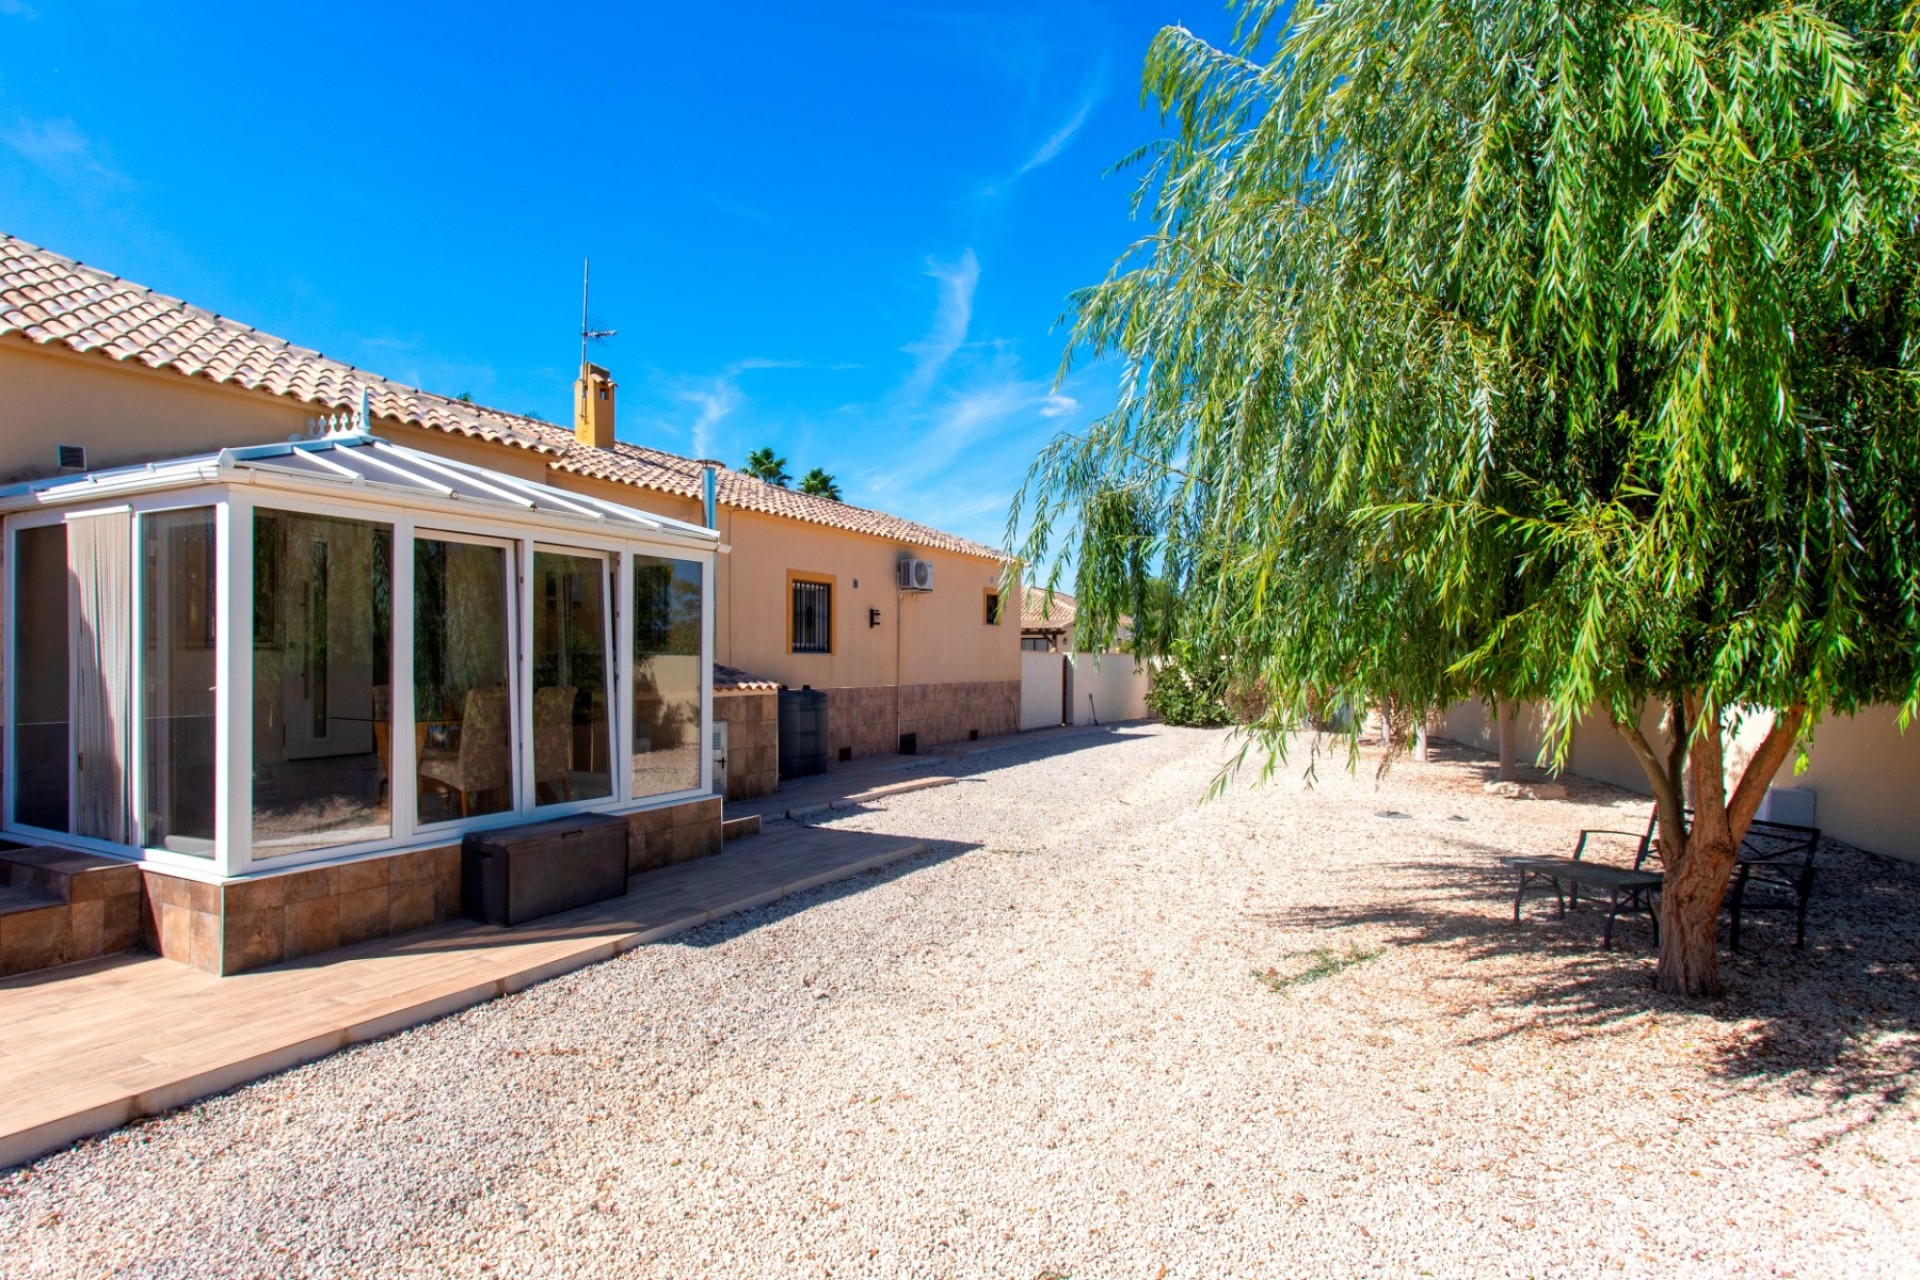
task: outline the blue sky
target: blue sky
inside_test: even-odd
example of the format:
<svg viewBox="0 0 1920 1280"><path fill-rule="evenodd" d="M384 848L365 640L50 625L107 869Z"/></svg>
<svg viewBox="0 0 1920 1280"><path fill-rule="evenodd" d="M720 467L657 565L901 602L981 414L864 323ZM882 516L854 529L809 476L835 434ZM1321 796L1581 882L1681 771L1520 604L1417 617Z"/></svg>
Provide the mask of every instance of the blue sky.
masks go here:
<svg viewBox="0 0 1920 1280"><path fill-rule="evenodd" d="M65 4L56 0L0 0L0 228L389 377L565 423L577 359L581 257L593 256L593 318L619 335L595 350L619 381L622 438L738 465L753 446L772 443L796 475L817 464L838 475L848 498L998 544L1010 497L1040 445L1111 406L1112 369L1086 368L1054 388L1065 337L1056 326L1070 290L1097 280L1140 228L1126 217L1133 178L1105 171L1160 128L1139 100L1140 61L1155 30L1174 21L1220 39L1232 20L1214 1L965 5L741 3L727 6Z"/></svg>

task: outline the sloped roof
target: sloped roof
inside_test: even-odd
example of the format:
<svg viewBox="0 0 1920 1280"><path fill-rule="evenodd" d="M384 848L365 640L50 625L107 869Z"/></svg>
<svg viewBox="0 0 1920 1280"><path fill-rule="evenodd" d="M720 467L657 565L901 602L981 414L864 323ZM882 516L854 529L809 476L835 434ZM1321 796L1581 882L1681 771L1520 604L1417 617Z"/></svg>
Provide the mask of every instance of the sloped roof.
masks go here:
<svg viewBox="0 0 1920 1280"><path fill-rule="evenodd" d="M1073 596L1057 591L1052 594L1050 603L1045 589L1029 586L1024 588L1021 623L1023 630L1046 631L1064 631L1073 627L1077 615L1077 602Z"/></svg>
<svg viewBox="0 0 1920 1280"><path fill-rule="evenodd" d="M17 334L29 340L296 399L331 411L357 409L361 387L367 389L373 416L549 455L551 469L699 500L705 463L622 441L606 451L581 444L565 427L404 386L0 232L0 336ZM778 487L730 468L716 466L718 501L724 506L838 528L908 544L998 560L999 550L896 516Z"/></svg>
<svg viewBox="0 0 1920 1280"><path fill-rule="evenodd" d="M717 501L723 506L854 531L897 542L997 560L1004 558L997 549L880 511L858 507L771 484L740 471L715 464ZM541 422L542 439L563 455L549 464L553 470L638 486L697 500L702 496L702 471L709 464L622 441L607 450L580 444L569 430Z"/></svg>
<svg viewBox="0 0 1920 1280"><path fill-rule="evenodd" d="M0 335L17 333L41 345L59 344L77 352L97 352L113 359L296 399L329 409L357 408L361 387L369 392L370 411L379 417L544 453L555 451L515 416L407 387L12 237L0 233Z"/></svg>

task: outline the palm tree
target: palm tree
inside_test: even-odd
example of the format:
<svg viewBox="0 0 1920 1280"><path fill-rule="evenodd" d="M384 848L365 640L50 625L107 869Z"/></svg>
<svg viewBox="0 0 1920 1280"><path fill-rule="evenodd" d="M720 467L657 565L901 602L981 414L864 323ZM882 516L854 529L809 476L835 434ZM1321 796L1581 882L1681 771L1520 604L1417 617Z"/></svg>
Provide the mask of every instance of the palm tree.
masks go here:
<svg viewBox="0 0 1920 1280"><path fill-rule="evenodd" d="M786 487L792 478L786 470L787 459L776 455L770 445L750 451L744 467L746 472L767 483Z"/></svg>
<svg viewBox="0 0 1920 1280"><path fill-rule="evenodd" d="M837 502L842 500L842 492L834 477L816 465L802 479L799 486L800 492L829 499Z"/></svg>

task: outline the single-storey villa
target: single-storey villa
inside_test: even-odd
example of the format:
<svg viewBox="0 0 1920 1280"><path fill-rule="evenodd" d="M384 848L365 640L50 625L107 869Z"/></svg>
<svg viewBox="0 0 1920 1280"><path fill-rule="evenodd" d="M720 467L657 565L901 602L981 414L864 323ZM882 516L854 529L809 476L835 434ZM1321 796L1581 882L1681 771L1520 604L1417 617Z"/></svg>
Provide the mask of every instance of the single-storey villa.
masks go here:
<svg viewBox="0 0 1920 1280"><path fill-rule="evenodd" d="M580 370L573 429L402 386L10 237L0 240L0 816L0 976L136 945L223 974L430 924L460 913L462 841L470 834L577 814L624 821L630 871L719 851L722 797L765 794L777 780L775 689L807 685L828 695L829 755L840 759L1015 730L1021 689L1018 629L1001 625L999 594L1010 567L997 550L891 515L787 490L707 460L681 458L614 437L614 381L597 365Z"/></svg>

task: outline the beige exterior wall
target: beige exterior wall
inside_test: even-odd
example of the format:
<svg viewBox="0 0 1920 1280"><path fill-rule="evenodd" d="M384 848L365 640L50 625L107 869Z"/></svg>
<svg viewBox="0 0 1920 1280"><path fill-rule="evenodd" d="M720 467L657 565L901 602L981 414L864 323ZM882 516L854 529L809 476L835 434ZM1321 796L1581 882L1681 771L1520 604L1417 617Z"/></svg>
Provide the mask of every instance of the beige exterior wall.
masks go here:
<svg viewBox="0 0 1920 1280"><path fill-rule="evenodd" d="M318 409L291 400L104 359L36 345L16 338L0 340L0 484L59 475L55 449L60 443L86 446L90 470L212 451L223 447L279 441L302 430Z"/></svg>
<svg viewBox="0 0 1920 1280"><path fill-rule="evenodd" d="M1018 610L996 627L985 624L985 592L999 583L999 563L756 513L722 508L718 516L723 539L733 550L721 562L716 660L794 687L809 685L818 688L1020 681ZM794 653L790 651L790 572L832 581L832 653ZM894 566L904 554L934 563L936 589L926 593L898 593ZM868 609L879 609L879 626L870 625Z"/></svg>
<svg viewBox="0 0 1920 1280"><path fill-rule="evenodd" d="M1816 728L1805 773L1796 774L1793 760L1782 766L1771 785L1811 789L1816 795L1815 823L1828 835L1874 853L1920 862L1920 826L1915 820L1920 794L1920 730L1900 734L1895 708L1883 706L1825 721ZM1603 716L1584 718L1575 728L1565 771L1643 794L1651 794L1645 775L1621 736ZM1497 733L1490 711L1477 700L1450 707L1437 730L1450 738L1489 752L1497 751ZM1521 761L1538 760L1542 742L1541 721L1536 708L1524 707L1519 718L1516 753ZM1764 724L1748 725L1729 751L1730 772L1737 770L1746 756L1742 749L1764 730ZM1642 728L1650 733L1662 723L1662 708L1651 702L1642 714Z"/></svg>

